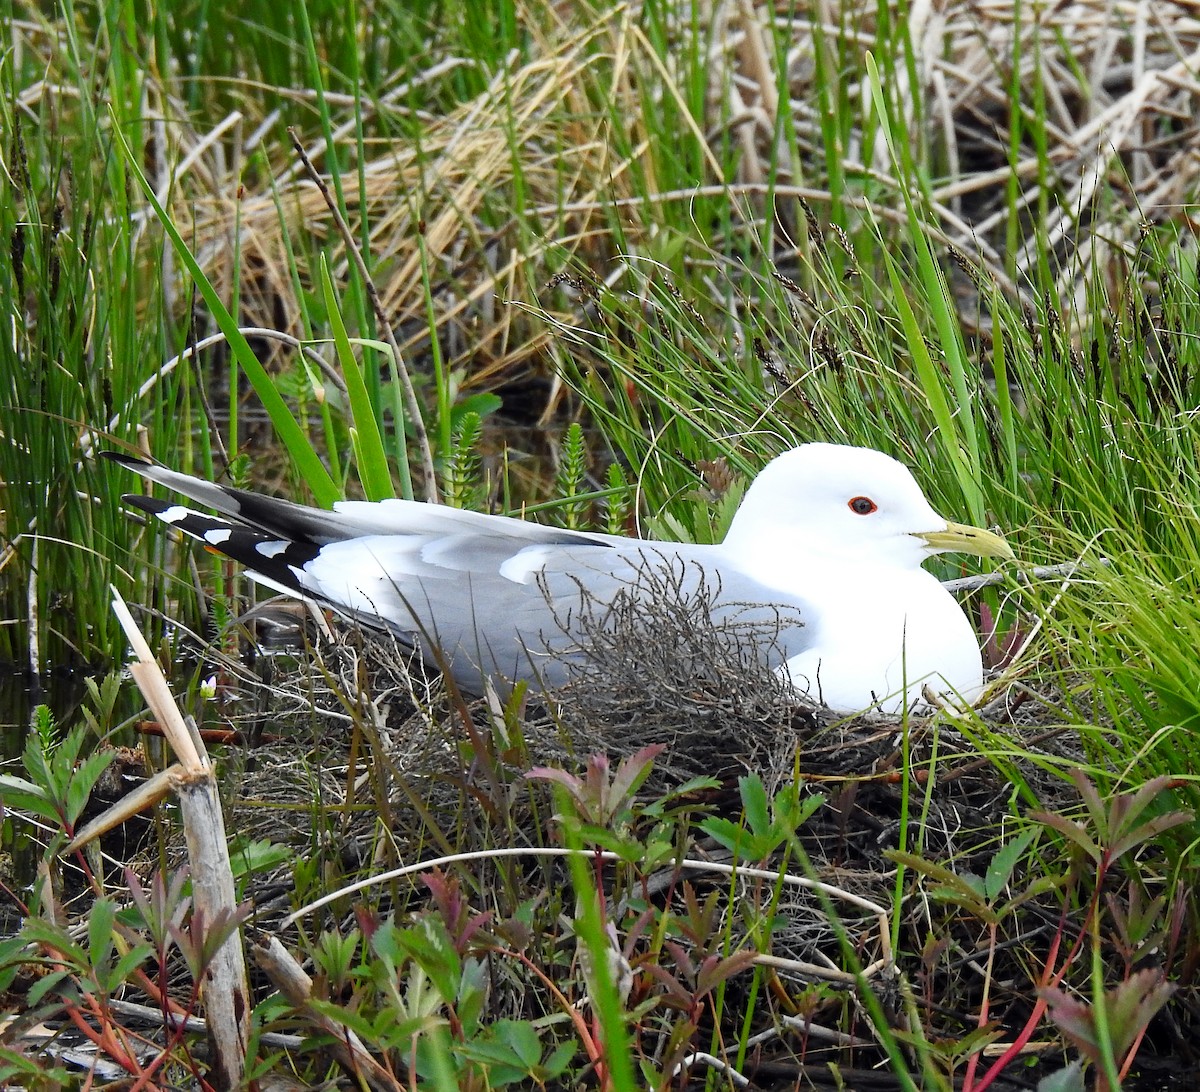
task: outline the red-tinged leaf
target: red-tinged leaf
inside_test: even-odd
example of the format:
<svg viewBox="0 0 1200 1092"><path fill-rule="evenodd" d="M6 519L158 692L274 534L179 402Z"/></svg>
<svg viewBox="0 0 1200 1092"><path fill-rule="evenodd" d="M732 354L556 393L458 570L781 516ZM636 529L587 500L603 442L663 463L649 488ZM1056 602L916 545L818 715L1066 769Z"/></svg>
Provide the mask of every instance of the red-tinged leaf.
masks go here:
<svg viewBox="0 0 1200 1092"><path fill-rule="evenodd" d="M1110 836L1109 823L1109 815L1095 786L1081 769L1076 768L1071 771L1071 777L1087 808L1095 831L1098 838L1101 842L1106 842Z"/></svg>
<svg viewBox="0 0 1200 1092"><path fill-rule="evenodd" d="M696 968L694 963L686 949L675 941L666 940L664 945L682 972L689 980L694 981L696 973Z"/></svg>
<svg viewBox="0 0 1200 1092"><path fill-rule="evenodd" d="M1136 846L1172 828L1189 823L1193 818L1189 813L1173 812L1150 820L1131 830L1124 836L1116 840L1110 848L1110 856L1114 861Z"/></svg>
<svg viewBox="0 0 1200 1092"><path fill-rule="evenodd" d="M677 977L673 975L659 964L652 963L643 968L666 990L668 1003L685 1011L691 1006L692 994Z"/></svg>
<svg viewBox="0 0 1200 1092"><path fill-rule="evenodd" d="M1037 811L1030 812L1030 818L1062 834L1081 848L1094 862L1099 863L1102 857L1101 849L1088 834L1086 828L1081 824L1056 814Z"/></svg>
<svg viewBox="0 0 1200 1092"><path fill-rule="evenodd" d="M1093 1013L1090 1005L1056 987L1043 987L1038 990L1039 995L1046 1003L1048 1016L1071 1042L1090 1060L1098 1061L1099 1051Z"/></svg>
<svg viewBox="0 0 1200 1092"><path fill-rule="evenodd" d="M1160 776L1145 782L1133 795L1123 795L1118 798L1123 804L1120 824L1113 823L1113 834L1117 834L1137 820L1144 810L1169 788L1172 780L1169 776Z"/></svg>
<svg viewBox="0 0 1200 1092"><path fill-rule="evenodd" d="M654 760L667 748L662 744L654 744L645 746L623 760L618 767L612 783L612 790L614 801L621 800L635 793L651 772Z"/></svg>
<svg viewBox="0 0 1200 1092"><path fill-rule="evenodd" d="M583 783L579 778L560 769L547 767L533 767L524 775L528 779L540 779L556 782L564 786L572 795L577 797Z"/></svg>
<svg viewBox="0 0 1200 1092"><path fill-rule="evenodd" d="M1160 968L1148 968L1137 972L1105 994L1105 1003L1114 1054L1121 1063L1144 1029L1175 992L1176 986L1168 981Z"/></svg>
<svg viewBox="0 0 1200 1092"><path fill-rule="evenodd" d="M755 964L757 953L750 950L743 950L723 958L712 955L704 961L697 976L696 991L697 997L710 992L727 979L748 970Z"/></svg>

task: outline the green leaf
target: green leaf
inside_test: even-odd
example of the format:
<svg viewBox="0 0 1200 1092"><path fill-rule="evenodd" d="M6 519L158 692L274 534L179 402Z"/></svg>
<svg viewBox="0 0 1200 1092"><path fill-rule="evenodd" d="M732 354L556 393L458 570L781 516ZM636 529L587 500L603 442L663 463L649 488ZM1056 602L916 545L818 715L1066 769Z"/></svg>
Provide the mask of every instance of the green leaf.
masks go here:
<svg viewBox="0 0 1200 1092"><path fill-rule="evenodd" d="M569 1065L578 1048L577 1043L573 1040L569 1040L557 1045L541 1066L539 1075L544 1082L550 1082L561 1076Z"/></svg>
<svg viewBox="0 0 1200 1092"><path fill-rule="evenodd" d="M739 824L722 817L711 817L702 821L699 826L702 831L739 859L745 859L742 849L743 844L749 841L753 836Z"/></svg>
<svg viewBox="0 0 1200 1092"><path fill-rule="evenodd" d="M56 807L46 791L41 787L14 775L0 775L0 799L7 809L31 813L57 825L59 817Z"/></svg>
<svg viewBox="0 0 1200 1092"><path fill-rule="evenodd" d="M88 919L88 957L93 968L98 967L106 961L113 944L113 928L117 907L111 899L100 898L93 903Z"/></svg>
<svg viewBox="0 0 1200 1092"><path fill-rule="evenodd" d="M984 892L989 902L995 902L1004 891L1010 880L1014 868L1039 833L1036 829L1028 829L1012 839L997 852L989 866L984 880Z"/></svg>
<svg viewBox="0 0 1200 1092"><path fill-rule="evenodd" d="M76 768L67 788L67 821L74 824L85 808L96 783L116 757L116 751L109 749L93 753Z"/></svg>
<svg viewBox="0 0 1200 1092"><path fill-rule="evenodd" d="M65 988L61 991L68 997L75 999L78 995L69 972L64 971L54 971L38 979L25 995L24 1002L25 1007L29 1009L35 1008L45 997L53 992L57 993L60 986Z"/></svg>
<svg viewBox="0 0 1200 1092"><path fill-rule="evenodd" d="M516 1021L508 1020L497 1023L497 1037L507 1042L513 1052L529 1072L540 1062L542 1053L541 1044L536 1031L531 1024L525 1021Z"/></svg>
<svg viewBox="0 0 1200 1092"><path fill-rule="evenodd" d="M1083 1075L1083 1061L1077 1060L1066 1067L1044 1077L1037 1085L1037 1092L1086 1092L1086 1085Z"/></svg>
<svg viewBox="0 0 1200 1092"><path fill-rule="evenodd" d="M137 945L124 954L118 961L109 976L110 981L114 986L128 982L131 978L134 972L154 954L154 947L147 943Z"/></svg>
<svg viewBox="0 0 1200 1092"><path fill-rule="evenodd" d="M767 794L761 778L755 774L739 778L739 788L747 824L753 833L760 836L768 832L770 825Z"/></svg>
<svg viewBox="0 0 1200 1092"><path fill-rule="evenodd" d="M320 258L320 276L335 347L346 383L353 427L351 431L359 477L368 500L376 501L391 498L395 496L377 416L344 324L324 254Z"/></svg>

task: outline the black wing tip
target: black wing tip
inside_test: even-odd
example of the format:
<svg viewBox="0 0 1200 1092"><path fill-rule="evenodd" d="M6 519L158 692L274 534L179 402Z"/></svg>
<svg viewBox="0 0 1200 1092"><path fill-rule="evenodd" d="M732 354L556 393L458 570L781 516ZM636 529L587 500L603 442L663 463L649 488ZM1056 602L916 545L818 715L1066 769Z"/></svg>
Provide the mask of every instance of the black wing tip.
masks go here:
<svg viewBox="0 0 1200 1092"><path fill-rule="evenodd" d="M139 471L144 468L156 465L144 457L113 450L98 451L99 456L117 463L127 468Z"/></svg>
<svg viewBox="0 0 1200 1092"><path fill-rule="evenodd" d="M176 502L140 494L123 494L121 500L123 504L151 514L157 515L169 508L178 506Z"/></svg>

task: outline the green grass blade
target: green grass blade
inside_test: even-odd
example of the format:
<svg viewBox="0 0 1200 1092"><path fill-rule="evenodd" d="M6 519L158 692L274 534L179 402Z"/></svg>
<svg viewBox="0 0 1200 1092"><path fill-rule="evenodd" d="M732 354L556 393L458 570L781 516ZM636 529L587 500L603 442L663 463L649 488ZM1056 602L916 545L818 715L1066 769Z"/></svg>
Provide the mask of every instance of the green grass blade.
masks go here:
<svg viewBox="0 0 1200 1092"><path fill-rule="evenodd" d="M340 498L341 492L325 468L307 435L292 413L221 299L160 202L141 169L114 116L113 134L124 159L134 175L187 270L225 336L229 346L258 395L280 438L318 503L328 506Z"/></svg>
<svg viewBox="0 0 1200 1092"><path fill-rule="evenodd" d="M395 497L382 437L374 407L344 324L326 261L323 254L320 259L321 284L334 342L346 383L353 425L354 445L358 472L368 500L381 500Z"/></svg>

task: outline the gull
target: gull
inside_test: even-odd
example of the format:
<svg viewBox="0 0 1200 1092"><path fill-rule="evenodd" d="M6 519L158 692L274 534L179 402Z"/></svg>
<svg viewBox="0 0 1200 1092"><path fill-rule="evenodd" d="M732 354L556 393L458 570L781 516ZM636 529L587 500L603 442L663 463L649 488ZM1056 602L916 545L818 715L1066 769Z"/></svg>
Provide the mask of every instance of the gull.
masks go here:
<svg viewBox="0 0 1200 1092"><path fill-rule="evenodd" d="M341 501L326 511L213 483L119 453L105 454L147 478L217 512L215 518L158 498L128 494L123 500L244 565L252 578L276 590L321 604L368 626L389 632L432 664L448 670L466 693L481 694L488 678L549 689L568 681L571 661L587 655L588 635L630 603L654 608L663 596L704 604L707 623L757 626L763 659L811 700L843 713L923 708L928 695L971 704L985 689L979 643L961 605L921 563L936 554L950 551L1006 560L1015 556L1004 538L990 531L948 521L934 510L904 464L872 448L809 442L773 458L750 483L723 542L713 546L657 541L548 527L518 519L407 500Z"/></svg>

